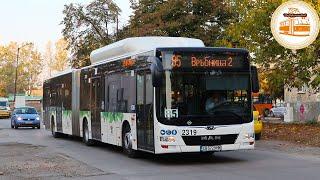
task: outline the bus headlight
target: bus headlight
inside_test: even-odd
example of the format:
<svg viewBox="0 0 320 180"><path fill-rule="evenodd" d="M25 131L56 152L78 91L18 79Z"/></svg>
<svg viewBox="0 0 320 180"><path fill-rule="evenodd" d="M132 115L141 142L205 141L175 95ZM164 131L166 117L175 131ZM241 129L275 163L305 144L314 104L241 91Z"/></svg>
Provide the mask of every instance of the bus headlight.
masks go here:
<svg viewBox="0 0 320 180"><path fill-rule="evenodd" d="M161 136L160 139L161 142L175 142L175 140L176 142L175 137L171 136Z"/></svg>

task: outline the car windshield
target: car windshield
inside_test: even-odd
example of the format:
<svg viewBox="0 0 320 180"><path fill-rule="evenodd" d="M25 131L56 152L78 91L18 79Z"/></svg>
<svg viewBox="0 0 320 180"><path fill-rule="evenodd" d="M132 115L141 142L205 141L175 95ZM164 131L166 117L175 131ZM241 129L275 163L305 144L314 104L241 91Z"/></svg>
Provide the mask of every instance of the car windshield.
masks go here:
<svg viewBox="0 0 320 180"><path fill-rule="evenodd" d="M37 112L35 108L30 108L24 107L22 108L18 108L14 110L14 113L17 114L37 114Z"/></svg>
<svg viewBox="0 0 320 180"><path fill-rule="evenodd" d="M7 106L7 102L5 101L0 101L0 106Z"/></svg>
<svg viewBox="0 0 320 180"><path fill-rule="evenodd" d="M164 80L164 85L160 88L158 106L159 112L158 114L160 119L170 120L188 118L188 119L205 117L212 118L219 116L219 120L223 116L227 116L234 119L239 119L242 121L249 121L251 114L250 109L251 109L249 77L249 74L231 73L226 72L222 75L217 76L206 72L179 72L166 70Z"/></svg>

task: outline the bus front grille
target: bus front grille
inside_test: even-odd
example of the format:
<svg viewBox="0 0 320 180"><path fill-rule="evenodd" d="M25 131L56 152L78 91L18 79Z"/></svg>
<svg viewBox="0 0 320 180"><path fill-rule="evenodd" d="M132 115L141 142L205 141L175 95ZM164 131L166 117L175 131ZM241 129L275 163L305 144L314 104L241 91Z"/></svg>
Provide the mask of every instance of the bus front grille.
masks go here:
<svg viewBox="0 0 320 180"><path fill-rule="evenodd" d="M234 144L238 136L238 134L228 134L226 135L210 135L192 136L182 136L183 139L186 145L191 146L195 146L199 145L204 146L223 145L226 144Z"/></svg>

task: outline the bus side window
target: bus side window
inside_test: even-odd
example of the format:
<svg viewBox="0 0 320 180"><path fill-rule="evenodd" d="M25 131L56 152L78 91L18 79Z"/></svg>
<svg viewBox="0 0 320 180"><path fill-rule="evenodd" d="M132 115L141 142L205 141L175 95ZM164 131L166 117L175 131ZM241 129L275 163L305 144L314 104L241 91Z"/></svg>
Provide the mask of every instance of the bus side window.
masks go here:
<svg viewBox="0 0 320 180"><path fill-rule="evenodd" d="M109 106L110 102L109 103L110 96L109 92L110 92L109 88L110 88L109 84L107 84L107 79L106 81L105 96L105 111L107 112L109 110Z"/></svg>
<svg viewBox="0 0 320 180"><path fill-rule="evenodd" d="M122 112L126 113L127 111L127 100L124 99L124 88L121 88L117 90L117 112Z"/></svg>
<svg viewBox="0 0 320 180"><path fill-rule="evenodd" d="M137 74L137 86L140 88L137 88L137 105L143 105L144 101L143 97L144 97L143 95L144 91L143 93L143 88L142 88L144 85L144 77L143 73L141 76L141 74Z"/></svg>
<svg viewBox="0 0 320 180"><path fill-rule="evenodd" d="M153 99L153 90L152 79L151 74L146 74L146 102L147 106L148 104L152 105Z"/></svg>
<svg viewBox="0 0 320 180"><path fill-rule="evenodd" d="M134 109L132 109L132 105L135 105L136 94L135 93L136 89L135 88L135 76L130 73L132 72L125 72L121 77L121 88L120 92L121 92L120 106L121 112L125 112L126 113L134 111Z"/></svg>

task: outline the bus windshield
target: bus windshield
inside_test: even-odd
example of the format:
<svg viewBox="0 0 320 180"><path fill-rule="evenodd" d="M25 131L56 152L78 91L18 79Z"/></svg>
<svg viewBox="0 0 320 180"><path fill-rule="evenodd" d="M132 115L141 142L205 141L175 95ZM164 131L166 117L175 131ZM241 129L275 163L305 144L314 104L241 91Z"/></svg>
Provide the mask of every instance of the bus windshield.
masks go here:
<svg viewBox="0 0 320 180"><path fill-rule="evenodd" d="M184 124L183 122L191 120L200 121L191 125L228 124L235 124L247 122L250 122L251 116L251 101L249 73L221 72L183 72L168 70L165 71L163 86L158 90L158 116L161 121L166 124L179 124L178 122Z"/></svg>

